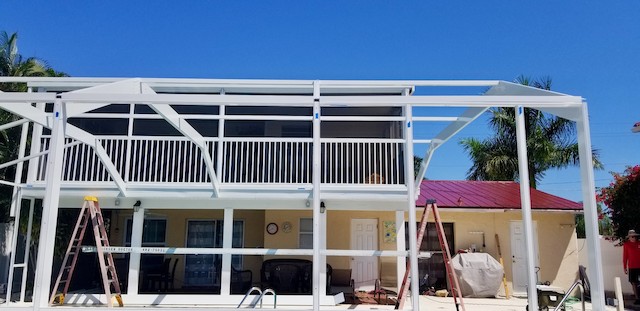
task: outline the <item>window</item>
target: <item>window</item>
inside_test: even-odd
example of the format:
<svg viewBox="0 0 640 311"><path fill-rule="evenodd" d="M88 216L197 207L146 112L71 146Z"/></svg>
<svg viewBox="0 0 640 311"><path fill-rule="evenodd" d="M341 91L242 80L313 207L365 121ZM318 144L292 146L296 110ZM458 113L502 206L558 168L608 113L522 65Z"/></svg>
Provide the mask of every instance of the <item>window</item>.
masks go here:
<svg viewBox="0 0 640 311"><path fill-rule="evenodd" d="M144 220L143 228L142 245L144 247L164 247L166 243L166 219L160 218L149 218ZM141 266L157 266L161 265L164 259L164 255L152 254L142 254L140 261ZM133 221L130 217L126 222L125 246L131 246L132 226Z"/></svg>
<svg viewBox="0 0 640 311"><path fill-rule="evenodd" d="M127 135L129 120L122 118L69 118L68 123L73 125L79 128L95 135Z"/></svg>
<svg viewBox="0 0 640 311"><path fill-rule="evenodd" d="M133 136L181 136L183 135L169 123L163 119L135 119L133 125Z"/></svg>
<svg viewBox="0 0 640 311"><path fill-rule="evenodd" d="M225 122L225 136L230 137L263 137L265 132L265 121L261 121L257 120L256 121L236 120L229 120Z"/></svg>
<svg viewBox="0 0 640 311"><path fill-rule="evenodd" d="M144 247L149 247L153 246L164 247L166 242L166 219L156 219L150 218L144 220L143 230L142 245ZM125 246L131 246L132 226L132 219L128 218L126 223Z"/></svg>
<svg viewBox="0 0 640 311"><path fill-rule="evenodd" d="M312 122L288 122L282 125L281 136L284 137L308 137L306 138L312 137Z"/></svg>
<svg viewBox="0 0 640 311"><path fill-rule="evenodd" d="M301 218L299 228L300 228L299 233L299 249L313 249L313 218Z"/></svg>
<svg viewBox="0 0 640 311"><path fill-rule="evenodd" d="M432 251L432 258L418 258L419 281L420 291L426 290L430 287L441 288L447 288L446 270L435 223L429 222L424 235L420 249L420 251ZM454 230L453 223L442 223L445 235L450 252L454 252ZM408 223L405 223L405 244L408 250L409 244L409 236Z"/></svg>

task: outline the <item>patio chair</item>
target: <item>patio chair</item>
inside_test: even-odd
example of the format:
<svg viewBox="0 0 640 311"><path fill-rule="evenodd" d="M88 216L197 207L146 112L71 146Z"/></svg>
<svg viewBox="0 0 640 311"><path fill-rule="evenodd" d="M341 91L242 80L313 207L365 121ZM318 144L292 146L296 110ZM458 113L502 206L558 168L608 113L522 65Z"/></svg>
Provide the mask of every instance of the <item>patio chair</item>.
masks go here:
<svg viewBox="0 0 640 311"><path fill-rule="evenodd" d="M354 285L354 281L351 276L353 270L349 269L333 269L331 277L331 294L335 295L341 292L343 292L346 297L348 295L353 296L355 292Z"/></svg>
<svg viewBox="0 0 640 311"><path fill-rule="evenodd" d="M251 288L253 276L251 270L242 270L236 269L232 264L231 283L231 294L243 294Z"/></svg>
<svg viewBox="0 0 640 311"><path fill-rule="evenodd" d="M313 267L312 262L308 262L308 264L301 265L299 266L300 272L300 284L299 293L304 293L311 294L312 292L313 270L312 272ZM333 267L326 263L326 294L330 294L330 285Z"/></svg>
<svg viewBox="0 0 640 311"><path fill-rule="evenodd" d="M156 291L160 291L165 283L169 270L171 258L165 258L160 266L149 270L144 276L146 285L149 290Z"/></svg>
<svg viewBox="0 0 640 311"><path fill-rule="evenodd" d="M176 258L174 262L170 273L165 274L164 282L164 286L165 290L173 290L175 289L174 284L175 274L179 258Z"/></svg>
<svg viewBox="0 0 640 311"><path fill-rule="evenodd" d="M294 264L289 264L283 263L281 264L277 264L272 266L269 272L270 276L270 280L269 285L278 293L296 293L300 292L300 282L301 274L300 267Z"/></svg>

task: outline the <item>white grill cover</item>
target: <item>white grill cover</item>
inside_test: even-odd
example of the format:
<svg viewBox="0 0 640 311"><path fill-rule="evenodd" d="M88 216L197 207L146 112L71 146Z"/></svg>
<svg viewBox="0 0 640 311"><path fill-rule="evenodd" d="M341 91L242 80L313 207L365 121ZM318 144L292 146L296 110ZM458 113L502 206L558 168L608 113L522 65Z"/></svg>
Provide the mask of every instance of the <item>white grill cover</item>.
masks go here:
<svg viewBox="0 0 640 311"><path fill-rule="evenodd" d="M460 282L461 292L463 297L495 297L500 287L504 271L500 263L487 253L458 253L452 260L452 265Z"/></svg>

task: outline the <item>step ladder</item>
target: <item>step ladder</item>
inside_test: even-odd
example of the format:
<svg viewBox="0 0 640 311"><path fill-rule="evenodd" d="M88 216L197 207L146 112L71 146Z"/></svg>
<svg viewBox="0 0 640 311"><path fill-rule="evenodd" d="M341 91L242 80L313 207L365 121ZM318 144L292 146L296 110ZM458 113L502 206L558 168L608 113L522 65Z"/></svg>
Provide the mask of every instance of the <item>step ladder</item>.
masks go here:
<svg viewBox="0 0 640 311"><path fill-rule="evenodd" d="M78 256L81 251L83 238L90 218L91 219L102 280L108 307L113 307L112 298L116 299L121 308L123 305L120 286L113 257L110 252L105 253L104 248L109 246L108 236L105 228L103 216L96 197L90 196L86 196L66 252L48 304L52 305L56 303L60 305L64 304L65 299L77 262Z"/></svg>
<svg viewBox="0 0 640 311"><path fill-rule="evenodd" d="M452 295L457 310L465 311L465 309L458 280L455 271L452 266L450 252L438 210L435 200L427 200L420 223L417 234L417 246L419 250L424 236L428 222L427 220L430 208L433 211L436 228L448 278L452 291ZM410 270L410 261L407 261L406 268L396 304L394 309L403 309L409 287L409 282L408 282ZM418 295L420 293L412 293Z"/></svg>

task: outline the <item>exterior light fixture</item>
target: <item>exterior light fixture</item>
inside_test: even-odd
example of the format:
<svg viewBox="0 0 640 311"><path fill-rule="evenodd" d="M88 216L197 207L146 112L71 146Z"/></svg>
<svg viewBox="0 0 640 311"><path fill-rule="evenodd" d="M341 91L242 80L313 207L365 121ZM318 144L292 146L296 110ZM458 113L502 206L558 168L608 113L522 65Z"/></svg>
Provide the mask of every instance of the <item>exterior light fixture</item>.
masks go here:
<svg viewBox="0 0 640 311"><path fill-rule="evenodd" d="M133 206L135 212L138 212L141 206L141 201L139 200L137 200L135 204Z"/></svg>
<svg viewBox="0 0 640 311"><path fill-rule="evenodd" d="M325 213L326 207L324 202L321 202L320 207L320 213Z"/></svg>

